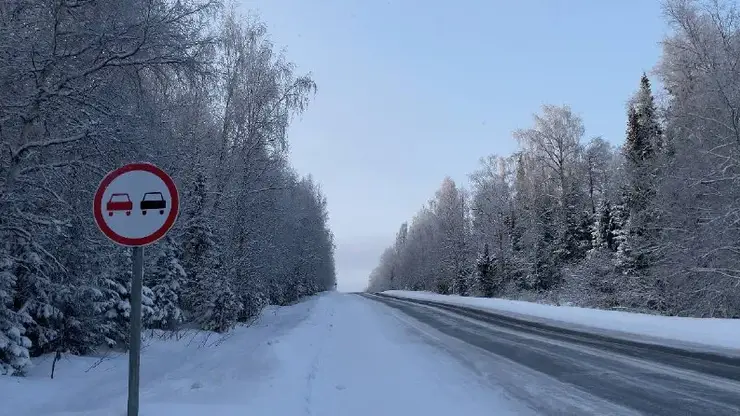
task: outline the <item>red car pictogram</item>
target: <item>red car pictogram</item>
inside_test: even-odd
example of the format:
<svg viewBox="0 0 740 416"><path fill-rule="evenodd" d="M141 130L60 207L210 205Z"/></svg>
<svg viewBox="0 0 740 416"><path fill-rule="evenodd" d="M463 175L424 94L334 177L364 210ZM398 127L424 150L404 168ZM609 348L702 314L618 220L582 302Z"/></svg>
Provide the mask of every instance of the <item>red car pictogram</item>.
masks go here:
<svg viewBox="0 0 740 416"><path fill-rule="evenodd" d="M113 193L106 204L106 208L109 216L113 215L115 211L125 211L125 213L128 217L130 215L133 208L133 204L130 199L129 195L126 193Z"/></svg>

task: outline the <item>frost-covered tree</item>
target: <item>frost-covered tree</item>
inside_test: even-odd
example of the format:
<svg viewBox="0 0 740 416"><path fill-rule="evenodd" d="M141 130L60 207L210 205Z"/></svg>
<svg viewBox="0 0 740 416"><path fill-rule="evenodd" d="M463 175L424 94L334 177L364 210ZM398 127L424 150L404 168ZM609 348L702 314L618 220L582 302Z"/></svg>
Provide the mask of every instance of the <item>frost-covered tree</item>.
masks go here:
<svg viewBox="0 0 740 416"><path fill-rule="evenodd" d="M547 194L554 198L555 205L543 201L540 206L549 206L537 214L548 216L548 223L541 222L543 240L537 244L543 245L542 255L550 249L546 247L552 234L557 259L547 260L548 265L552 261L569 261L580 258L585 254L583 247L584 240L580 220L584 205L581 171L581 158L583 151L580 142L584 133L583 121L567 106L544 105L541 115L534 115L534 127L515 131L514 135L521 144L533 167L526 172L530 176L538 176L541 183L536 185L548 187L553 190ZM542 197L542 191L538 191L537 198Z"/></svg>
<svg viewBox="0 0 740 416"><path fill-rule="evenodd" d="M740 67L736 64L740 49L740 12L731 1L667 0L662 4L672 31L663 42L663 51L656 73L667 93L664 106L657 105L649 78L644 73L627 109L627 133L618 151L603 138L581 143L584 127L579 117L566 106L545 106L531 126L514 132L521 147L509 157L487 157L471 177L470 228L468 237L479 250L488 245L501 291L496 296L535 298L599 307L621 307L657 313L699 316L740 317L740 264L736 242L740 240L740 130L737 113L740 106ZM404 248L397 254L387 251L372 275L371 288L394 288L416 290L437 290L438 283L455 281L456 273L444 268L441 260L452 257L453 247L443 244L434 206L423 208L410 223ZM390 273L390 261L400 262L403 274ZM488 263L480 258L468 260L475 269Z"/></svg>
<svg viewBox="0 0 740 416"><path fill-rule="evenodd" d="M476 268L477 286L479 293L485 297L493 297L496 293L496 288L494 272L494 259L492 259L489 250L489 245L485 242L483 251L478 256L476 263Z"/></svg>
<svg viewBox="0 0 740 416"><path fill-rule="evenodd" d="M617 243L616 239L618 229L617 220L611 204L608 199L603 199L599 204L596 211L592 234L592 247L595 249L606 249L612 251L616 251Z"/></svg>
<svg viewBox="0 0 740 416"><path fill-rule="evenodd" d="M652 273L661 280L655 285L663 290L663 299L672 312L685 315L728 317L740 317L740 294L737 283L740 278L740 260L736 243L740 240L740 173L740 129L737 122L737 110L740 106L740 68L736 65L740 44L740 14L734 2L721 0L713 2L671 0L664 3L664 10L672 31L665 41L657 72L669 95L666 108L666 146L668 154L660 165L664 174L655 198L661 208L659 221L660 235L654 249L660 254L659 261L651 267Z"/></svg>
<svg viewBox="0 0 740 416"><path fill-rule="evenodd" d="M514 264L514 229L518 220L514 207L514 171L516 163L515 159L495 156L490 156L481 160L480 168L471 175L471 180L473 187L471 200L472 234L474 244L479 247L484 246L491 248L492 256L496 262L495 268L490 271L496 274L495 278L505 282L511 281Z"/></svg>
<svg viewBox="0 0 740 416"><path fill-rule="evenodd" d="M200 294L197 302L193 307L195 319L202 329L219 332L225 332L233 328L236 324L244 306L240 301L239 296L231 285L230 280L217 275L224 270L215 265L199 283L198 293Z"/></svg>
<svg viewBox="0 0 740 416"><path fill-rule="evenodd" d="M184 320L180 299L187 277L184 269L179 262L178 248L175 241L169 236L152 249L148 251L148 257L154 260L147 269L145 276L145 283L152 291L153 313L149 320L149 326L162 329L176 329L178 324Z"/></svg>
<svg viewBox="0 0 740 416"><path fill-rule="evenodd" d="M12 0L0 3L0 35L5 53L0 53L0 246L2 302L0 329L5 335L0 363L5 371L22 371L24 356L54 352L85 354L105 344L127 347L131 269L130 254L106 240L89 219L90 201L103 173L126 162L145 160L163 167L176 181L182 197L181 215L168 239L145 249L144 324L170 328L180 319L196 321L206 328L226 330L237 321L249 321L268 302L285 303L284 293L293 292L292 300L334 287L333 238L328 228L327 202L315 183L306 187L290 168L286 134L292 117L305 109L316 87L309 76L294 74L294 65L268 41L265 25L256 19L244 19L211 0L166 1L154 0L73 2ZM298 242L292 236L302 221L306 222Z"/></svg>
<svg viewBox="0 0 740 416"><path fill-rule="evenodd" d="M620 306L639 310L682 315L740 317L740 294L736 284L740 275L736 244L740 237L738 222L740 139L736 109L740 107L740 71L736 64L740 43L740 12L729 1L665 0L664 11L672 30L665 40L656 73L667 93L664 106L657 105L649 78L643 73L636 94L628 101L627 133L619 153L601 138L582 145L583 125L568 107L545 106L531 127L515 132L522 147L508 158L488 158L472 176L470 237L475 247L489 246L496 272L513 282L502 285L500 296L531 298L533 292L549 300L557 296L587 306L607 307ZM451 255L449 248L439 244L439 232L433 216L423 211L411 224L400 264L411 264L408 280L390 287L431 290L437 282L455 279L449 271L440 276L439 260ZM383 273L374 273L373 287L389 287ZM477 269L481 260L470 260Z"/></svg>
<svg viewBox="0 0 740 416"><path fill-rule="evenodd" d="M626 166L625 171L628 176L627 202L628 214L623 247L620 258L621 265L627 273L639 272L649 267L653 242L656 230L648 225L655 222L655 195L657 183L656 159L662 145L662 130L658 123L656 110L648 78L643 74L640 84L640 88L633 102L629 107L627 135L624 147Z"/></svg>
<svg viewBox="0 0 740 416"><path fill-rule="evenodd" d="M588 195L589 203L592 214L596 214L598 206L605 201L609 201L613 198L614 180L613 176L614 151L611 145L606 141L599 137L590 140L585 148L583 161L585 166L586 183Z"/></svg>
<svg viewBox="0 0 740 416"><path fill-rule="evenodd" d="M22 374L31 364L29 350L32 346L30 339L26 335L25 325L33 319L23 310L14 311L13 302L14 287L16 278L12 272L13 266L10 258L0 258L0 295L0 374Z"/></svg>
<svg viewBox="0 0 740 416"><path fill-rule="evenodd" d="M131 269L132 265L130 255L126 250L125 254L119 254L116 263L112 264L113 267L102 275L100 285L104 300L101 306L106 321L105 325L107 328L106 341L109 346L114 346L120 343L127 344L129 336L128 325L131 311L129 285L131 278Z"/></svg>
<svg viewBox="0 0 740 416"><path fill-rule="evenodd" d="M216 244L211 227L206 216L206 179L203 172L198 172L192 187L184 199L185 203L184 215L179 219L183 222L182 249L180 250L181 262L186 274L186 280L182 289L181 306L191 311L196 300L202 293L198 292L201 287L200 283L208 272L209 264L207 260L216 254L215 250Z"/></svg>
<svg viewBox="0 0 740 416"><path fill-rule="evenodd" d="M432 210L438 235L439 251L441 255L440 262L440 278L437 285L439 291L445 293L450 290L457 294L464 296L468 294L468 279L470 275L470 254L468 206L464 192L457 187L455 183L449 177L444 179L432 205Z"/></svg>

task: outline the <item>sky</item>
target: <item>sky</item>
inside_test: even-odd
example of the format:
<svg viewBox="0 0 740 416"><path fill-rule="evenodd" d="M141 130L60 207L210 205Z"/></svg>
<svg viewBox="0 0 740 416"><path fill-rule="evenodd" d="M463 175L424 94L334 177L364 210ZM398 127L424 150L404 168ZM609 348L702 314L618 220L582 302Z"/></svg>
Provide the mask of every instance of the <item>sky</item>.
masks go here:
<svg viewBox="0 0 740 416"><path fill-rule="evenodd" d="M658 0L455 0L236 0L241 13L256 12L268 27L271 40L296 66L297 74L311 73L319 88L305 112L294 120L289 131L292 165L302 174L311 173L320 184L328 200L331 228L335 236L338 290L362 291L384 248L391 244L401 223L409 220L434 194L446 175L465 187L480 158L490 154L509 155L518 148L511 132L532 125L532 116L545 104L568 105L583 118L587 139L598 135L615 144L622 143L626 125L626 102L638 87L642 72L651 73L661 54L660 42L667 30Z"/></svg>

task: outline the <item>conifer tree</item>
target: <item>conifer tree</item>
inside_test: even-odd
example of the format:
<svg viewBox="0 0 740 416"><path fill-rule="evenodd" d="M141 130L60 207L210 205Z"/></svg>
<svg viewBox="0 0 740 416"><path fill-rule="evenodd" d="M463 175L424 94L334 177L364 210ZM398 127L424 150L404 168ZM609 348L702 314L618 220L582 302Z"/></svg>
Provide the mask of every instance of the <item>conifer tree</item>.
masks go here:
<svg viewBox="0 0 740 416"><path fill-rule="evenodd" d="M489 250L489 244L485 242L483 252L479 254L476 264L477 285L480 293L485 297L493 297L495 294L494 279L494 267L493 265L494 261L491 257Z"/></svg>

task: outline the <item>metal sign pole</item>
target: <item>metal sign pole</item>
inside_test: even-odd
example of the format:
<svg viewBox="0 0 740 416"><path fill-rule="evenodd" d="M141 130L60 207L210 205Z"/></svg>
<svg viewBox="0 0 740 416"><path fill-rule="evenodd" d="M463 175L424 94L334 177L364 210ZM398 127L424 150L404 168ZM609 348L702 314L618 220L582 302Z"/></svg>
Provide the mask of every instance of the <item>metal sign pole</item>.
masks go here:
<svg viewBox="0 0 740 416"><path fill-rule="evenodd" d="M128 411L127 416L138 416L139 404L139 381L140 359L141 333L141 305L142 289L143 267L143 247L137 246L132 248L133 265L132 282L130 301L131 305L130 322L129 372L128 387Z"/></svg>

